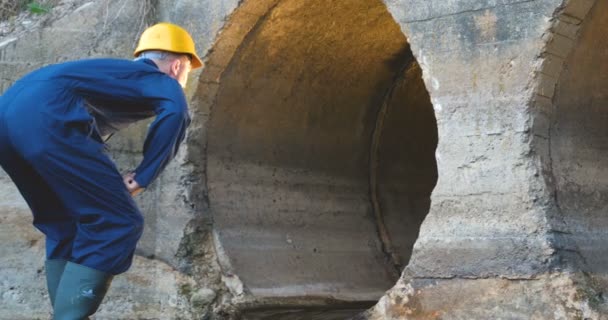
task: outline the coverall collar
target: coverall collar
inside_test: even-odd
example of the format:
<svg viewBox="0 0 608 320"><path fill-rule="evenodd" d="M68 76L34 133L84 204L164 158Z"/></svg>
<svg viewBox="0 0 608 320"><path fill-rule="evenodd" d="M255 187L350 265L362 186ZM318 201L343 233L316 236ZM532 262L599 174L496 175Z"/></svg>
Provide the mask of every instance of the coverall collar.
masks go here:
<svg viewBox="0 0 608 320"><path fill-rule="evenodd" d="M158 69L159 69L158 65L152 60L147 58L137 58L133 60L136 61L140 61L149 65L153 66Z"/></svg>

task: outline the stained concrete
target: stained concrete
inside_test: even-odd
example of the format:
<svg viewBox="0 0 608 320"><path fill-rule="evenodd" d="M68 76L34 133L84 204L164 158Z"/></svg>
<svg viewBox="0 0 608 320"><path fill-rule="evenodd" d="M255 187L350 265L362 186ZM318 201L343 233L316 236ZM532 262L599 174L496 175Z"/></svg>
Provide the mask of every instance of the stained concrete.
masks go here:
<svg viewBox="0 0 608 320"><path fill-rule="evenodd" d="M605 57L608 50L608 40L602 35L608 28L608 3L600 1L587 18L580 33L576 50L564 61L564 69L558 82L554 101L555 105L550 135L551 158L556 187L556 199L560 214L565 224L565 237L569 239L567 250L574 250L581 255L572 259L580 260L585 271L604 274L608 271L608 256L603 245L608 239L608 218L606 214L608 207L608 131L606 124L608 120L608 92L606 88L608 84L608 62Z"/></svg>
<svg viewBox="0 0 608 320"><path fill-rule="evenodd" d="M606 5L589 1L546 1L495 3L481 1L439 4L423 19L395 10L406 5L423 4L416 1L387 1L410 40L413 50L423 69L438 120L439 142L437 155L439 180L431 198L431 210L424 223L411 260L397 285L370 311L360 317L367 319L476 319L501 318L552 319L606 319L605 282L605 267L597 240L602 238L600 211L602 207L602 137L601 130L603 71L606 51L598 33L605 28ZM447 28L447 35L458 41L446 42L434 36L435 31ZM594 189L592 198L586 190Z"/></svg>
<svg viewBox="0 0 608 320"><path fill-rule="evenodd" d="M98 319L117 319L118 314L125 319L165 317L194 317L191 313L204 314L207 306L200 307L190 301L194 294L209 286L218 289L210 283L216 278L210 277L208 282L198 282L189 274L178 269L187 267L188 260L177 258L184 233L192 217L184 190L183 176L184 168L180 165L179 158L168 168L165 175L141 197L137 199L145 217L146 225L133 267L130 272L121 277L117 277L103 307L98 314ZM23 14L4 24L12 33L2 34L0 41L0 88L5 88L25 73L43 65L73 59L93 57L130 57L139 33L152 21L156 21L156 11L148 1L62 1L47 14L41 15ZM6 175L0 171L0 217L3 229L0 236L4 244L0 266L1 281L0 292L4 293L0 306L0 319L47 319L51 308L46 291L43 275L44 255L44 241L41 234L31 226L31 215L24 202ZM141 158L140 154L147 123L142 123L131 127L112 139L109 145L113 157L121 170L132 170ZM200 266L201 274L213 268L211 262Z"/></svg>
<svg viewBox="0 0 608 320"><path fill-rule="evenodd" d="M430 213L423 224L409 268L415 275L428 277L483 276L526 277L547 270L552 251L543 233L544 217L543 211L535 205L534 195L529 193L534 167L527 142L528 105L530 76L542 45L542 25L554 9L548 1L510 2L497 6L487 1L438 4L430 18L412 19L411 14L426 16L422 8L429 7L421 1L393 1L387 3L410 40L412 49L424 72L424 79L436 111L439 139L437 154L439 180L432 196ZM416 8L397 16L400 8Z"/></svg>
<svg viewBox="0 0 608 320"><path fill-rule="evenodd" d="M530 319L538 320L551 319L605 319L605 314L599 313L597 307L603 300L585 281L583 275L568 275L550 274L531 280L515 280L495 278L485 279L415 279L406 283L400 282L386 295L382 298L372 312L361 315L358 319L378 320L417 319Z"/></svg>
<svg viewBox="0 0 608 320"><path fill-rule="evenodd" d="M377 299L395 279L399 271L383 250L384 244L378 235L378 223L387 223L387 229L400 260L407 261L421 222L428 211L429 196L436 179L434 152L436 144L436 130L432 107L417 66L405 38L381 1L362 1L343 3L281 1L262 18L240 46L223 73L209 122L208 177L210 208L221 245L228 258L224 266L237 274L253 295L258 297L319 296L329 295L338 299ZM380 206L372 208L371 174L377 175L373 193ZM389 109L382 114L384 124L378 125L379 113L385 103ZM379 136L375 148L372 137L376 131Z"/></svg>
<svg viewBox="0 0 608 320"><path fill-rule="evenodd" d="M604 148L606 43L602 32L606 27L606 3L592 0L489 1L368 0L346 1L245 0L191 1L65 0L50 15L19 17L11 33L0 35L0 83L3 88L29 70L48 63L90 56L129 56L138 35L147 24L166 19L191 29L208 66L193 76L187 90L193 121L180 154L156 183L137 199L146 217L146 228L133 269L117 279L96 319L209 319L326 317L355 313L342 310L346 302L367 304L380 299L376 306L355 319L482 319L497 318L556 319L604 319L608 313L604 295L608 283L603 255L605 194ZM0 237L4 244L0 269L1 319L47 319L49 310L42 277L42 236L29 226L29 211L6 177L0 175ZM121 170L132 168L139 162L145 122L114 138L109 147Z"/></svg>

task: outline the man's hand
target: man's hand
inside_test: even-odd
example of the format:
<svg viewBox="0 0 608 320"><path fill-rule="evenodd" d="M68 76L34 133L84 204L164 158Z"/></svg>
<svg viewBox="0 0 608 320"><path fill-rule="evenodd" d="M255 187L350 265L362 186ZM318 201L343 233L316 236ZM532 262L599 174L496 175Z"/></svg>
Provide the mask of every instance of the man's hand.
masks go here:
<svg viewBox="0 0 608 320"><path fill-rule="evenodd" d="M141 188L137 181L135 179L135 173L128 173L123 176L123 182L128 190L132 196L136 196L144 190L144 188Z"/></svg>

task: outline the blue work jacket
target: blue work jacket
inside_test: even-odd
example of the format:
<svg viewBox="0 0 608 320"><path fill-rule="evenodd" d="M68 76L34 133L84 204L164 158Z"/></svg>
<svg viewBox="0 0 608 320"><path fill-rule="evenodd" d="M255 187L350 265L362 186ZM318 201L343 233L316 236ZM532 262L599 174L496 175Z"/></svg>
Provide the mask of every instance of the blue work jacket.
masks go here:
<svg viewBox="0 0 608 320"><path fill-rule="evenodd" d="M135 171L135 179L141 187L147 187L161 172L177 152L190 122L186 100L183 90L177 81L160 71L154 62L148 59L135 60L109 59L89 59L50 65L39 69L18 80L2 97L8 99L22 90L30 90L32 104L36 104L39 115L50 118L52 123L60 123L66 126L78 124L86 124L97 138L109 135L131 123L144 119L156 116L149 128L144 144L143 159ZM23 114L25 118L32 114Z"/></svg>

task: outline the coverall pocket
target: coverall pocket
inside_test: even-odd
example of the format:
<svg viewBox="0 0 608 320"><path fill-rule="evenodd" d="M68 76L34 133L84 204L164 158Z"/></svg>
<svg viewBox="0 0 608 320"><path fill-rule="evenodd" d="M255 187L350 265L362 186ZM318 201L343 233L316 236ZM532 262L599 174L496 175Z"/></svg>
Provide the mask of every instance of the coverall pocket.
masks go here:
<svg viewBox="0 0 608 320"><path fill-rule="evenodd" d="M69 148L77 148L83 150L89 150L95 153L105 151L105 145L102 139L99 135L94 125L93 121L74 121L72 122L66 122L63 126L61 144L65 145L69 145Z"/></svg>

